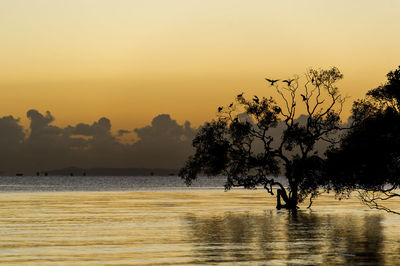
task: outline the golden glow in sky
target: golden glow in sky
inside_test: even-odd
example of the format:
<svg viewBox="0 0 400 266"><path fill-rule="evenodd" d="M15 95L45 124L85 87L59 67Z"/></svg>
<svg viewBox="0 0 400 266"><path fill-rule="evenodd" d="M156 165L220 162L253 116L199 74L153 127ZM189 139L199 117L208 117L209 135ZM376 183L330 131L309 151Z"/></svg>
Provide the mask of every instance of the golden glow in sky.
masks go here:
<svg viewBox="0 0 400 266"><path fill-rule="evenodd" d="M304 73L308 67L322 68L336 66L344 73L344 80L340 83L343 93L351 96L346 107L348 112L352 100L362 97L366 91L384 82L386 73L400 65L400 37L399 33L400 17L400 1L393 0L381 1L364 0L346 1L311 0L303 1L282 1L186 0L133 1L113 0L58 0L2 0L0 4L0 79L1 103L0 116L12 114L26 121L25 114L28 109L34 108L42 112L50 110L57 120L55 124L64 125L82 122L90 123L102 116L110 118L114 128L130 129L148 124L156 114L167 113L180 122L188 119L197 125L213 118L219 105L229 104L237 93L244 91L248 95L268 95L272 92L266 85L264 77L284 78Z"/></svg>

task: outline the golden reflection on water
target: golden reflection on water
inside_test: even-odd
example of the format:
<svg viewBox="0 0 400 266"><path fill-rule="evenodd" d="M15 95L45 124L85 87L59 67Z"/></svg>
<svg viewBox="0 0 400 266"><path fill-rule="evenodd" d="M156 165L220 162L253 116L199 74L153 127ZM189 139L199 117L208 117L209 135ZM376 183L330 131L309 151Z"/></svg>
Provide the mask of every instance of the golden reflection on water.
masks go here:
<svg viewBox="0 0 400 266"><path fill-rule="evenodd" d="M319 265L355 264L368 265L400 265L400 216L366 209L356 200L338 201L329 195L322 196L315 203L313 210L300 211L296 217L274 209L274 200L263 191L250 191L238 190L227 192L212 190L191 191L99 192L11 193L0 194L0 263L28 265L97 265L102 264L135 265L221 264L276 265L296 264Z"/></svg>

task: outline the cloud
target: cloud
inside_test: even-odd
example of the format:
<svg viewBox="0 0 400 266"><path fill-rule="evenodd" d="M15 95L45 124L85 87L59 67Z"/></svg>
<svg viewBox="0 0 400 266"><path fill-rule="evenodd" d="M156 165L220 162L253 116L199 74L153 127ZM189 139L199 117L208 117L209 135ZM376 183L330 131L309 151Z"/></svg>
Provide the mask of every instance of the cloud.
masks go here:
<svg viewBox="0 0 400 266"><path fill-rule="evenodd" d="M31 121L30 126L31 131L31 135L35 135L36 133L41 134L45 132L49 134L51 134L55 133L55 134L59 133L59 129L58 128L53 126L49 126L49 124L55 120L54 118L48 110L45 115L43 115L39 112L36 110L32 109L27 112L27 118Z"/></svg>
<svg viewBox="0 0 400 266"><path fill-rule="evenodd" d="M23 154L22 147L26 135L23 127L19 123L19 119L12 116L6 116L1 118L0 119L0 172L7 170L14 170L18 169L20 159L20 155Z"/></svg>
<svg viewBox="0 0 400 266"><path fill-rule="evenodd" d="M118 130L118 134L116 134L120 137L124 135L124 134L128 134L132 132L128 130L119 129L121 130Z"/></svg>
<svg viewBox="0 0 400 266"><path fill-rule="evenodd" d="M155 117L150 125L130 131L122 129L118 130L116 134L112 134L112 125L110 119L103 117L90 124L80 123L62 128L52 124L56 118L48 111L42 113L34 109L27 111L27 116L30 121L29 130L24 130L18 119L11 116L0 118L0 170L13 175L17 172L23 172L32 174L44 170L62 168L73 166L84 168L101 167L123 167L176 168L181 167L184 161L192 151L191 142L197 129L191 127L189 122L180 125L167 114L162 114ZM137 133L137 141L132 144L128 143L122 143L118 138L129 133Z"/></svg>
<svg viewBox="0 0 400 266"><path fill-rule="evenodd" d="M25 133L23 128L19 123L19 119L15 118L12 116L7 116L0 118L0 151L8 150L6 151L12 150L17 147L21 144L25 137Z"/></svg>
<svg viewBox="0 0 400 266"><path fill-rule="evenodd" d="M196 132L196 129L191 127L190 122L185 122L184 125L180 125L167 114L160 114L154 118L149 126L133 129L140 139L132 145L132 153L137 163L146 167L150 167L156 163L157 167L165 167L174 168L181 167L188 156L193 152L191 144Z"/></svg>
<svg viewBox="0 0 400 266"><path fill-rule="evenodd" d="M89 136L107 136L111 135L111 123L109 119L104 117L102 117L96 122L95 122L91 125L81 123L72 128L72 133L75 134Z"/></svg>

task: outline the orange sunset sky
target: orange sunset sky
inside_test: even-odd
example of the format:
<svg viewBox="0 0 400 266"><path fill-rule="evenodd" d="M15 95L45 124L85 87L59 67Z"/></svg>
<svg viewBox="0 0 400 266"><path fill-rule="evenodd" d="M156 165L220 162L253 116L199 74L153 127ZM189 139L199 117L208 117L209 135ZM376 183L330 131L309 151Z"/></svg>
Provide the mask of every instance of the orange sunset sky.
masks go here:
<svg viewBox="0 0 400 266"><path fill-rule="evenodd" d="M246 95L271 95L272 91L265 83L264 77L283 78L304 73L308 67L322 68L336 66L344 73L344 80L340 82L341 91L350 97L345 108L347 116L352 101L363 96L367 90L377 86L385 81L387 72L396 68L400 63L400 1L392 0L379 1L373 0L336 1L310 0L277 1L197 0L149 0L143 1L101 0L0 0L0 92L0 116L11 115L21 118L22 124L27 125L26 111L33 108L43 112L49 110L56 117L55 125L64 126L81 122L90 123L103 116L110 118L114 129L131 129L149 124L152 118L161 113L168 113L181 124L187 119L197 126L214 117L218 106L230 103L236 94L244 91Z"/></svg>

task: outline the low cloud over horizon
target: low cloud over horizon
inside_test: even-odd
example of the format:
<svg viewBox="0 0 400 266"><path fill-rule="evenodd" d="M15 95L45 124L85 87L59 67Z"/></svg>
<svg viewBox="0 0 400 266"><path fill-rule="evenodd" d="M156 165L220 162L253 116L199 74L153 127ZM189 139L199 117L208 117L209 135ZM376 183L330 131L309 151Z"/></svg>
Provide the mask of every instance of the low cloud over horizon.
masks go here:
<svg viewBox="0 0 400 266"><path fill-rule="evenodd" d="M9 115L0 118L0 175L14 175L20 172L29 175L45 171L74 167L86 169L93 168L181 168L189 155L193 154L192 141L196 134L198 128L192 127L189 121L179 124L167 114L160 114L154 117L149 125L131 130L121 129L112 131L112 124L109 118L102 117L90 124L80 123L63 127L52 125L55 119L49 111L42 113L34 109L27 111L27 117L30 121L29 129L24 128L20 123L20 119ZM276 128L271 128L269 133L277 142L281 138L285 123L281 121ZM322 155L329 144L325 142L317 142L318 152ZM122 141L125 134L136 134L135 141L129 143ZM306 120L306 115L300 115L295 121L303 125ZM262 147L260 143L256 144L254 151L259 152ZM242 120L248 119L246 114L239 114Z"/></svg>
<svg viewBox="0 0 400 266"><path fill-rule="evenodd" d="M15 118L11 115L0 118L0 171L4 174L13 175L18 172L32 174L41 171L70 167L89 168L101 167L110 168L180 168L186 159L193 151L191 143L196 131L187 120L182 126L171 118L169 114L160 114L153 118L150 125L132 130L119 129L115 135L111 132L112 126L110 119L102 117L91 124L80 123L62 128L51 124L55 119L49 111L43 114L34 109L27 111L27 116L30 121L29 130L21 126L19 118ZM120 140L123 134L135 133L138 139L132 143L124 143Z"/></svg>

